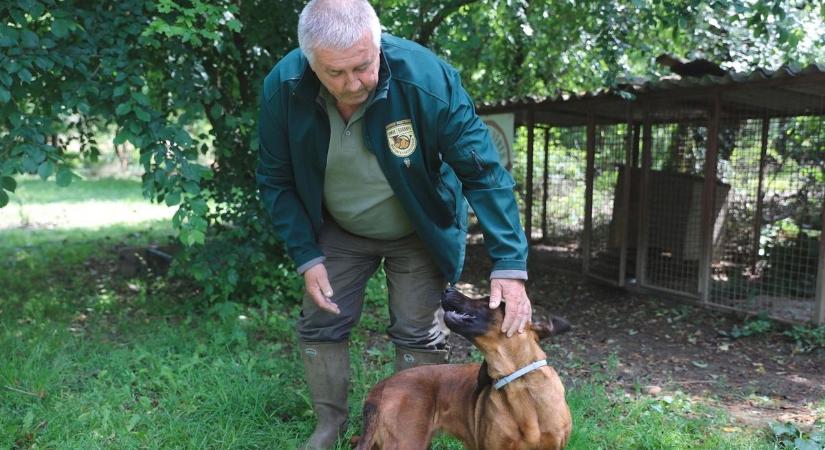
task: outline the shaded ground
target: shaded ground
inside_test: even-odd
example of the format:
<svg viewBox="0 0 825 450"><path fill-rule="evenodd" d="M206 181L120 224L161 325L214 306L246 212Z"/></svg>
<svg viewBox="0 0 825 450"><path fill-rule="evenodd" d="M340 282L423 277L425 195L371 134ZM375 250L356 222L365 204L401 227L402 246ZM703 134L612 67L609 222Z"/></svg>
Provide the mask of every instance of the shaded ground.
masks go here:
<svg viewBox="0 0 825 450"><path fill-rule="evenodd" d="M661 387L660 396L677 391L696 396L727 409L733 417L748 425L759 425L770 420L792 421L802 426L825 422L825 352L799 353L792 340L782 335L782 325L775 324L770 331L736 340L726 336L734 327L743 325L744 319L658 297L634 295L619 289L599 285L579 275L549 268L548 254L534 248L531 252L530 279L528 289L537 318L550 312L566 317L575 325L573 331L556 339L549 348L551 360L568 384L588 378L593 367L601 367L616 375L612 383L627 390L653 394ZM489 262L482 245L468 245L465 271L459 288L470 294L484 295L488 288ZM465 342L456 337L452 342L456 359L466 355Z"/></svg>

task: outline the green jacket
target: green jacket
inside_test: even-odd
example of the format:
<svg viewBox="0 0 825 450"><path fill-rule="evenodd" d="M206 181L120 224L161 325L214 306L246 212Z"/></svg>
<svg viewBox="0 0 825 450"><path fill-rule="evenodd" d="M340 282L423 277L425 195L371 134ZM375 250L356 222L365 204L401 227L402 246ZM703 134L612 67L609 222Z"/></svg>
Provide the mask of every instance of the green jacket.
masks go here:
<svg viewBox="0 0 825 450"><path fill-rule="evenodd" d="M375 94L364 115L364 141L377 160L394 192L404 207L417 233L427 245L440 269L450 283L458 281L463 266L468 210L466 198L479 219L488 252L493 262L493 275L506 273L508 278L526 278L527 245L513 192L514 180L500 164L498 154L455 70L426 49L412 42L384 34L382 38L379 80ZM324 218L322 203L324 178L330 132L328 118L318 96L320 83L300 50L296 49L280 60L265 79L259 124L260 146L256 176L262 200L276 231L285 242L290 256L300 268L323 257L316 240ZM414 136L406 131L411 123Z"/></svg>

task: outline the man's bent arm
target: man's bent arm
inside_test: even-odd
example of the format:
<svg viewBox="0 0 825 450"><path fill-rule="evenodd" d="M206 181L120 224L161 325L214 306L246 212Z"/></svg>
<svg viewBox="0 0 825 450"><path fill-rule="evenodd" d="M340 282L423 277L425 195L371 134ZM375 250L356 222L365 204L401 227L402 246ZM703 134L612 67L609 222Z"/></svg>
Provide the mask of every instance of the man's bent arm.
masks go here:
<svg viewBox="0 0 825 450"><path fill-rule="evenodd" d="M318 247L312 225L305 208L296 191L288 138L286 129L283 125L281 114L272 110L272 106L264 94L261 104L259 127L260 146L256 171L256 179L264 206L269 214L271 222L276 232L285 243L289 255L299 269L305 271L319 262L323 261L323 255Z"/></svg>

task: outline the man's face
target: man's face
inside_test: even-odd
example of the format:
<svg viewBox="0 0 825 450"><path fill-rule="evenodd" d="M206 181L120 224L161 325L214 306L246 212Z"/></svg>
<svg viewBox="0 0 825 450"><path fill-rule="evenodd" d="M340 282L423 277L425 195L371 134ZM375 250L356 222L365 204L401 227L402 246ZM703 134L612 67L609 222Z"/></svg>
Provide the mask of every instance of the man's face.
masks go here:
<svg viewBox="0 0 825 450"><path fill-rule="evenodd" d="M343 50L338 50L319 48L315 50L314 63L310 66L322 83L336 99L338 104L352 107L356 107L366 101L370 93L376 86L378 81L379 59L379 50L373 45L370 33L368 32L351 47Z"/></svg>

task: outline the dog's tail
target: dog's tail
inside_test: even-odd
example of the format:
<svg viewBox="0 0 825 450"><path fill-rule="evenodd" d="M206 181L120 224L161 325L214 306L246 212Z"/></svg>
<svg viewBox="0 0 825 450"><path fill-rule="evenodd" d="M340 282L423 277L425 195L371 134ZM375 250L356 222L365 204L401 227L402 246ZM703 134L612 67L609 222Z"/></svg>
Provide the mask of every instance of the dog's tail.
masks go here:
<svg viewBox="0 0 825 450"><path fill-rule="evenodd" d="M372 450L372 446L377 424L377 418L378 410L377 406L368 399L365 403L363 409L363 432L361 436L353 436L350 443L352 447L358 450Z"/></svg>

